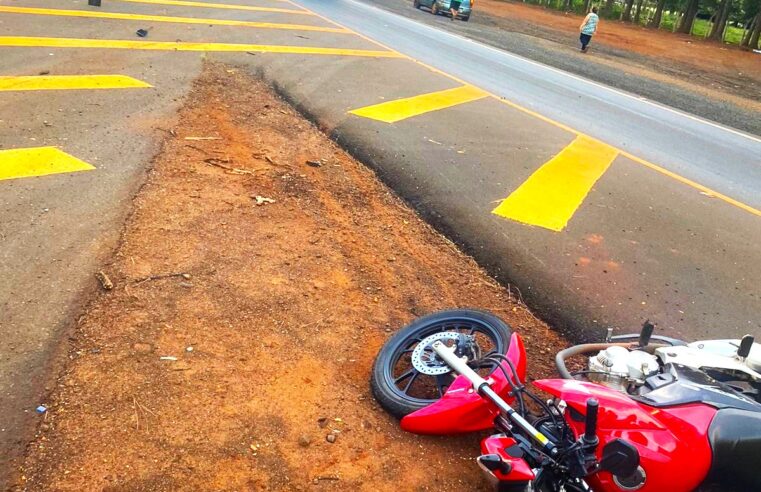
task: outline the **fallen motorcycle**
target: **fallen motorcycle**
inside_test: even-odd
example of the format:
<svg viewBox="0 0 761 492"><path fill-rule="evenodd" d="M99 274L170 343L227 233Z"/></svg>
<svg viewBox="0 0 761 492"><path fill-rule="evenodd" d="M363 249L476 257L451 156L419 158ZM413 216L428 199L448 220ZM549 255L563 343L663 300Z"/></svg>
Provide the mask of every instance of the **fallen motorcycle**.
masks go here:
<svg viewBox="0 0 761 492"><path fill-rule="evenodd" d="M614 491L671 492L691 491L706 483L715 483L738 490L761 491L761 347L749 335L740 340L714 340L689 343L653 334L654 326L646 322L639 334L611 337L610 330L605 342L575 346L557 353L556 364L562 379L534 380L533 385L553 398L543 399L525 386L527 360L521 337L494 315L476 310L455 310L436 313L416 320L389 339L376 358L371 379L372 391L383 408L400 419L403 430L421 434L450 434L496 429L496 433L482 440L478 462L498 491L583 491L610 492ZM571 371L567 366L568 358L581 355L590 356L582 370Z"/></svg>

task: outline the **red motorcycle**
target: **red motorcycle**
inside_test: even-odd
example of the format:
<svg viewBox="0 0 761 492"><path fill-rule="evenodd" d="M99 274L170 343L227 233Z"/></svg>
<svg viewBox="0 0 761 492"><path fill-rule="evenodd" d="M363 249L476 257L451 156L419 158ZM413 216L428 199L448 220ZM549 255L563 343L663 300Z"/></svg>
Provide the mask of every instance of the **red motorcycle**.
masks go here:
<svg viewBox="0 0 761 492"><path fill-rule="evenodd" d="M640 334L611 337L610 329L605 342L575 346L557 353L556 364L562 379L537 380L532 385L553 397L544 400L525 386L526 356L521 337L500 319L484 311L452 310L420 318L391 337L376 358L371 380L373 393L383 408L400 419L403 430L421 434L450 434L496 429L496 433L484 439L477 462L499 491L583 491L610 492L617 491L668 492L692 491L704 484L715 483L733 490L761 491L761 347L749 335L740 340L718 340L689 343L653 334L654 325L646 322ZM590 355L584 368L573 372L565 364L571 356Z"/></svg>

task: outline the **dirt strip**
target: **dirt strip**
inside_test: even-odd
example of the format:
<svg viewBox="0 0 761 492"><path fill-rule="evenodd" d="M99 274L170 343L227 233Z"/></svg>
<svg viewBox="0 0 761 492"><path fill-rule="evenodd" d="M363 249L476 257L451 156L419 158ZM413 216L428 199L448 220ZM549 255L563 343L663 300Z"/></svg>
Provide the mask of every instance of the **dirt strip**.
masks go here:
<svg viewBox="0 0 761 492"><path fill-rule="evenodd" d="M472 490L486 487L472 458L478 454L478 436L437 438L408 435L374 403L367 383L374 356L384 340L414 317L449 307L477 307L498 313L526 338L532 377L551 375L551 355L565 342L530 314L511 291L497 285L476 264L423 222L366 168L353 160L258 81L234 67L209 65L189 96L136 202L114 260L102 270L115 287L94 297L70 339L69 361L50 397L35 440L30 446L18 490L51 490Z"/></svg>

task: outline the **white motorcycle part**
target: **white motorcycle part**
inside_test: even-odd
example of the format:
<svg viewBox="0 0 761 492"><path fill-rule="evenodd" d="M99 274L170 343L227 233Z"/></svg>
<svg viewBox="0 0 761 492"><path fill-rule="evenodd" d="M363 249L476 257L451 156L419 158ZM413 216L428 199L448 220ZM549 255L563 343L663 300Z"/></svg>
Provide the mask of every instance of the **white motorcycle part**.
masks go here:
<svg viewBox="0 0 761 492"><path fill-rule="evenodd" d="M655 350L656 354L664 364L669 363L679 364L696 369L711 368L742 372L761 382L761 344L754 343L747 358L743 360L737 356L737 351L740 345L740 340L730 340L713 340L693 342L686 346L662 347Z"/></svg>
<svg viewBox="0 0 761 492"><path fill-rule="evenodd" d="M606 375L639 384L644 383L645 378L657 373L660 367L656 357L643 351L631 351L624 347L618 346L612 346L600 352L589 360L590 379L602 382L596 373L604 373L603 378L607 379ZM622 385L620 380L616 386Z"/></svg>

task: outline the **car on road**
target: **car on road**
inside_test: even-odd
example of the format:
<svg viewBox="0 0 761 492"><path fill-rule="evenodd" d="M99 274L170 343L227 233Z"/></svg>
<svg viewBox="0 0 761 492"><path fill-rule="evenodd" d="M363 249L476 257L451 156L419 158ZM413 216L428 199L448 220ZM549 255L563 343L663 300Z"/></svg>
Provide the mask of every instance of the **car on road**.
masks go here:
<svg viewBox="0 0 761 492"><path fill-rule="evenodd" d="M438 14L450 15L450 11L452 6L453 0L413 0L413 4L415 8L427 7L433 15L440 15ZM472 11L472 1L460 1L454 0L454 3L459 3L458 18L464 21L468 21Z"/></svg>

